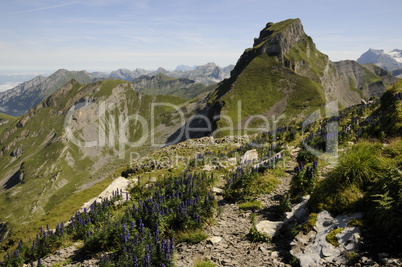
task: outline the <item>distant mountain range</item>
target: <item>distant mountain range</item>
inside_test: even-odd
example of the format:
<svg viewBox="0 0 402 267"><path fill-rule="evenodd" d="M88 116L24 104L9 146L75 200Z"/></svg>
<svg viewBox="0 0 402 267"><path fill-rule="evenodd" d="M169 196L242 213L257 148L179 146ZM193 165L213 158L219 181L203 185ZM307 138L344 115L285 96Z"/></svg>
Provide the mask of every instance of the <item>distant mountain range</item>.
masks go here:
<svg viewBox="0 0 402 267"><path fill-rule="evenodd" d="M161 67L154 71L145 70L145 69L138 68L134 70L122 69L117 70L110 73L100 72L95 72L91 73L94 78L110 78L121 79L126 81L130 81L141 76L146 75L150 77L155 76L160 73L164 74L170 77L179 78L186 78L194 81L198 83L202 83L206 85L219 82L226 78L229 78L232 69L233 71L234 65L230 65L226 67L222 68L211 62L204 65L189 67L191 66L180 65L173 71L169 71Z"/></svg>
<svg viewBox="0 0 402 267"><path fill-rule="evenodd" d="M185 83L190 83L199 84L195 87L192 87L191 92L185 92L183 84L176 83L177 87L172 88L171 84L166 86L170 87L168 95L177 95L186 98L197 95L195 88L200 89L212 84L217 83L230 76L230 72L234 66L230 65L222 69L214 63L208 63L204 65L191 67L181 65L177 67L175 71L168 71L160 67L155 71L150 71L138 68L134 70L122 69L117 70L110 73L103 72L71 71L61 69L47 77L42 76L38 76L11 89L4 92L0 92L0 112L19 117L24 114L29 110L54 93L70 80L74 79L82 84L93 82L98 80L119 79L132 82L135 79L145 75L149 78L162 74L167 75L172 78L189 79ZM140 89L144 90L153 91L146 86ZM162 84L160 89L165 88Z"/></svg>
<svg viewBox="0 0 402 267"><path fill-rule="evenodd" d="M363 64L371 63L376 65L388 71L392 72L393 75L400 75L402 72L402 50L396 49L390 51L378 50L374 49L370 49L361 55L357 61L358 63Z"/></svg>

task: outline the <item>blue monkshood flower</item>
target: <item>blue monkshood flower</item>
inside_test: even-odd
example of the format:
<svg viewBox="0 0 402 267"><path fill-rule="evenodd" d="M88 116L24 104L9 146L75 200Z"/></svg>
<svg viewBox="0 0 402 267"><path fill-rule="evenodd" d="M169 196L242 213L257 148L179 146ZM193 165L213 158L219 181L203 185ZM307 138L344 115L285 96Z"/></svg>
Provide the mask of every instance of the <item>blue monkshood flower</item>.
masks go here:
<svg viewBox="0 0 402 267"><path fill-rule="evenodd" d="M146 245L146 250L144 258L144 265L148 267L149 265L150 267L150 258L149 249L149 245Z"/></svg>
<svg viewBox="0 0 402 267"><path fill-rule="evenodd" d="M252 208L252 213L255 213L256 209L256 207L254 205Z"/></svg>
<svg viewBox="0 0 402 267"><path fill-rule="evenodd" d="M134 221L131 222L130 230L132 230L135 226Z"/></svg>
<svg viewBox="0 0 402 267"><path fill-rule="evenodd" d="M35 241L33 241L33 245L32 248L35 249Z"/></svg>
<svg viewBox="0 0 402 267"><path fill-rule="evenodd" d="M19 251L20 250L16 249L15 254L15 256L19 258L20 256Z"/></svg>
<svg viewBox="0 0 402 267"><path fill-rule="evenodd" d="M135 255L132 261L132 266L134 267L138 267L137 258Z"/></svg>
<svg viewBox="0 0 402 267"><path fill-rule="evenodd" d="M174 238L172 235L171 240L171 246L170 248L171 250L172 255L174 251Z"/></svg>
<svg viewBox="0 0 402 267"><path fill-rule="evenodd" d="M39 257L37 266L42 266L41 259Z"/></svg>
<svg viewBox="0 0 402 267"><path fill-rule="evenodd" d="M90 235L90 231L87 231L87 236L89 239Z"/></svg>

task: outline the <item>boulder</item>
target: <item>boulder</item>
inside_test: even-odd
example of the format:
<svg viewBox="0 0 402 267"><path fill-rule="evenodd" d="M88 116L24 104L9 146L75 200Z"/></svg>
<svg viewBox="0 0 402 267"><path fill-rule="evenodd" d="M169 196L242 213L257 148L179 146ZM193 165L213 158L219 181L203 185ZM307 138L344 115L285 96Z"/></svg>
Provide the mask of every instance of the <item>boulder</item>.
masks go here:
<svg viewBox="0 0 402 267"><path fill-rule="evenodd" d="M205 171L210 172L214 170L216 168L214 166L210 165L205 165L203 169L201 170Z"/></svg>
<svg viewBox="0 0 402 267"><path fill-rule="evenodd" d="M24 152L20 147L15 148L11 153L10 156L14 157L18 157L22 155Z"/></svg>
<svg viewBox="0 0 402 267"><path fill-rule="evenodd" d="M212 192L216 194L217 195L223 195L223 189L217 188L218 187L213 187Z"/></svg>
<svg viewBox="0 0 402 267"><path fill-rule="evenodd" d="M241 164L247 164L252 163L258 161L258 153L256 149L251 149L253 150L249 150L242 156L241 160Z"/></svg>
<svg viewBox="0 0 402 267"><path fill-rule="evenodd" d="M264 233L271 237L273 237L278 234L283 225L283 222L280 222L265 220L261 221L256 225L256 228L259 232Z"/></svg>
<svg viewBox="0 0 402 267"><path fill-rule="evenodd" d="M212 237L211 237L207 239L207 243L209 244L216 245L222 240L222 237L216 236Z"/></svg>
<svg viewBox="0 0 402 267"><path fill-rule="evenodd" d="M292 211L288 212L285 213L285 223L290 223L296 220L299 224L308 219L309 213L307 206L307 203L310 197L308 194L307 196L303 196L302 200L303 201L292 207Z"/></svg>

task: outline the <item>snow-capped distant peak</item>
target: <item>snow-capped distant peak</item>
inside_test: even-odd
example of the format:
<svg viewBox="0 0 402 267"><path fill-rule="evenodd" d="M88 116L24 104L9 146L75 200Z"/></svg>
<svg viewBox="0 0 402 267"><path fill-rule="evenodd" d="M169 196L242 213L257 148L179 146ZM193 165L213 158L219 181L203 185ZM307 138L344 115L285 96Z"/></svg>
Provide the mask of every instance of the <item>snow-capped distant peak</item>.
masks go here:
<svg viewBox="0 0 402 267"><path fill-rule="evenodd" d="M390 56L396 60L397 62L402 63L402 50L394 49L394 50L386 52L383 52L386 54Z"/></svg>

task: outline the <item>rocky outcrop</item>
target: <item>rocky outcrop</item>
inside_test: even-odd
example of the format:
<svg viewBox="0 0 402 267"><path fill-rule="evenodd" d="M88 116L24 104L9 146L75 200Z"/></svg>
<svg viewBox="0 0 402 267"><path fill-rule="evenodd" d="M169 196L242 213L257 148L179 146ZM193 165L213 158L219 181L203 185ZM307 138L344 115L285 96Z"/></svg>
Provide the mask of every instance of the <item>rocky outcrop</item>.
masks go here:
<svg viewBox="0 0 402 267"><path fill-rule="evenodd" d="M275 56L280 62L284 62L284 56L296 45L304 38L306 37L301 21L298 19L291 19L275 24L271 22L267 24L265 28L260 32L260 36L254 40L253 48L246 49L239 59L235 67L231 73L232 77L239 75L244 68L256 57L263 54L267 54L270 56Z"/></svg>
<svg viewBox="0 0 402 267"><path fill-rule="evenodd" d="M111 199L114 195L117 192L122 195L122 201L123 201L127 200L128 194L128 187L131 182L133 182L133 180L129 180L123 177L118 177L100 194L98 196L83 204L78 211L79 212L84 212L84 210L89 209L94 202L101 203L107 199Z"/></svg>
<svg viewBox="0 0 402 267"><path fill-rule="evenodd" d="M240 161L243 165L253 164L257 162L259 157L258 158L258 153L256 149L251 149L253 150L248 150L242 157Z"/></svg>
<svg viewBox="0 0 402 267"><path fill-rule="evenodd" d="M9 230L7 224L3 222L0 222L0 245L8 236Z"/></svg>
<svg viewBox="0 0 402 267"><path fill-rule="evenodd" d="M349 253L356 250L360 237L360 231L359 227L347 225L353 219L361 219L362 214L357 213L350 216L344 215L340 215L334 218L326 211L322 211L317 216L317 220L313 230L306 235L302 232L299 233L291 244L291 254L298 258L302 267L325 266L329 264L334 264L338 266L341 264L346 264L348 260L346 256ZM327 237L334 229L340 229L341 231L335 237L340 245L336 246L327 241Z"/></svg>
<svg viewBox="0 0 402 267"><path fill-rule="evenodd" d="M10 156L14 157L18 157L22 155L24 152L20 147L15 148L11 153Z"/></svg>
<svg viewBox="0 0 402 267"><path fill-rule="evenodd" d="M23 162L17 171L17 172L13 173L15 174L11 176L4 185L3 188L7 190L10 189L18 184L22 183L24 179L24 162Z"/></svg>

